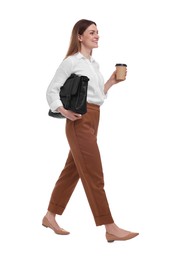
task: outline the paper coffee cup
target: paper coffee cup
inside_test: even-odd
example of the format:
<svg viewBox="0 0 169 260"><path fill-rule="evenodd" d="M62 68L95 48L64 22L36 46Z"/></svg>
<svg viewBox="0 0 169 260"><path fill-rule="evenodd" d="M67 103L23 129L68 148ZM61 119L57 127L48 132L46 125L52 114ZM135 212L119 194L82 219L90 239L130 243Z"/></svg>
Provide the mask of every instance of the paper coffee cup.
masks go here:
<svg viewBox="0 0 169 260"><path fill-rule="evenodd" d="M126 69L127 65L125 64L119 63L115 65L116 67L116 80L125 80L126 74Z"/></svg>

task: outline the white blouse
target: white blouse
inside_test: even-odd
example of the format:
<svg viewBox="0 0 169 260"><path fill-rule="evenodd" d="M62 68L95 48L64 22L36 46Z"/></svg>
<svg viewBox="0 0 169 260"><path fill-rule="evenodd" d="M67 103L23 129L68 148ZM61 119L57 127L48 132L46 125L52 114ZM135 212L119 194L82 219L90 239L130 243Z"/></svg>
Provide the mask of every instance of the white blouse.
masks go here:
<svg viewBox="0 0 169 260"><path fill-rule="evenodd" d="M104 80L102 75L99 70L99 66L97 62L91 57L91 59L90 60L86 58L80 53L77 53L64 59L58 68L47 90L46 95L49 106L53 112L56 111L59 106L62 106L62 102L61 102L59 94L61 86L63 86L64 83L69 76L73 73L86 76L89 78L88 87L87 98L87 102L90 103L98 105L102 105L106 96L104 93Z"/></svg>

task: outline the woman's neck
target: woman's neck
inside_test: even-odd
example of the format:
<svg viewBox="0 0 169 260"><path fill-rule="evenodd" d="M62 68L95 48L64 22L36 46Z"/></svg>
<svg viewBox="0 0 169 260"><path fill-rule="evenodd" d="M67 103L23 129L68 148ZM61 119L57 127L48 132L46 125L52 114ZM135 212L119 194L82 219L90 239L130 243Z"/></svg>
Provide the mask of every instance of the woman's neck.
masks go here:
<svg viewBox="0 0 169 260"><path fill-rule="evenodd" d="M81 53L85 58L90 59L91 58L92 50L91 49L81 48L80 53L81 51Z"/></svg>

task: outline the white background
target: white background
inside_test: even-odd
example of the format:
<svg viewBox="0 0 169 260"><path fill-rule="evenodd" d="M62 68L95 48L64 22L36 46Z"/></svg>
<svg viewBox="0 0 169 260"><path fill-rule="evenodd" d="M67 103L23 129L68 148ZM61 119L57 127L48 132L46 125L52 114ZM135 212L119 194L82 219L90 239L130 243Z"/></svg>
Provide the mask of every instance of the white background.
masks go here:
<svg viewBox="0 0 169 260"><path fill-rule="evenodd" d="M1 152L0 177L0 200L1 212L0 217L1 259L76 259L88 259L93 258L122 260L123 259L168 259L169 255L168 248L169 217L168 210L169 138L169 79L168 26L169 22L167 0L156 1L146 0L91 1L17 0L1 0L0 5L0 91L0 120L1 124L0 147ZM138 237L130 241L122 242L117 242L110 244L106 242L104 227L96 227L82 187L80 181L63 215L58 217L59 224L72 233L68 236L57 236L50 230L42 227L41 221L46 211L52 189L57 178L64 165L68 150L64 127L65 121L49 118L47 114L48 106L46 99L46 90L58 66L64 57L68 48L71 30L75 22L83 18L94 20L97 24L100 36L99 48L93 51L93 55L100 65L101 70L106 80L114 70L115 62L123 62L128 64L128 75L126 81L115 86L110 91L108 97L101 109L101 117L98 140L101 153L105 178L105 187L114 219L120 227L141 233Z"/></svg>

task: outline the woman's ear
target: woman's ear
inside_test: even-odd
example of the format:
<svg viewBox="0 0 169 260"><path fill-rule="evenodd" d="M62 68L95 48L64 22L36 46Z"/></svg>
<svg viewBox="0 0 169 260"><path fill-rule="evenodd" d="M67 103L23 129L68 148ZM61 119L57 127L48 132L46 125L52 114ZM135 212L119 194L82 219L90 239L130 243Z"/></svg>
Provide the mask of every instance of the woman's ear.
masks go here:
<svg viewBox="0 0 169 260"><path fill-rule="evenodd" d="M81 43L82 39L82 35L78 34L78 39Z"/></svg>

